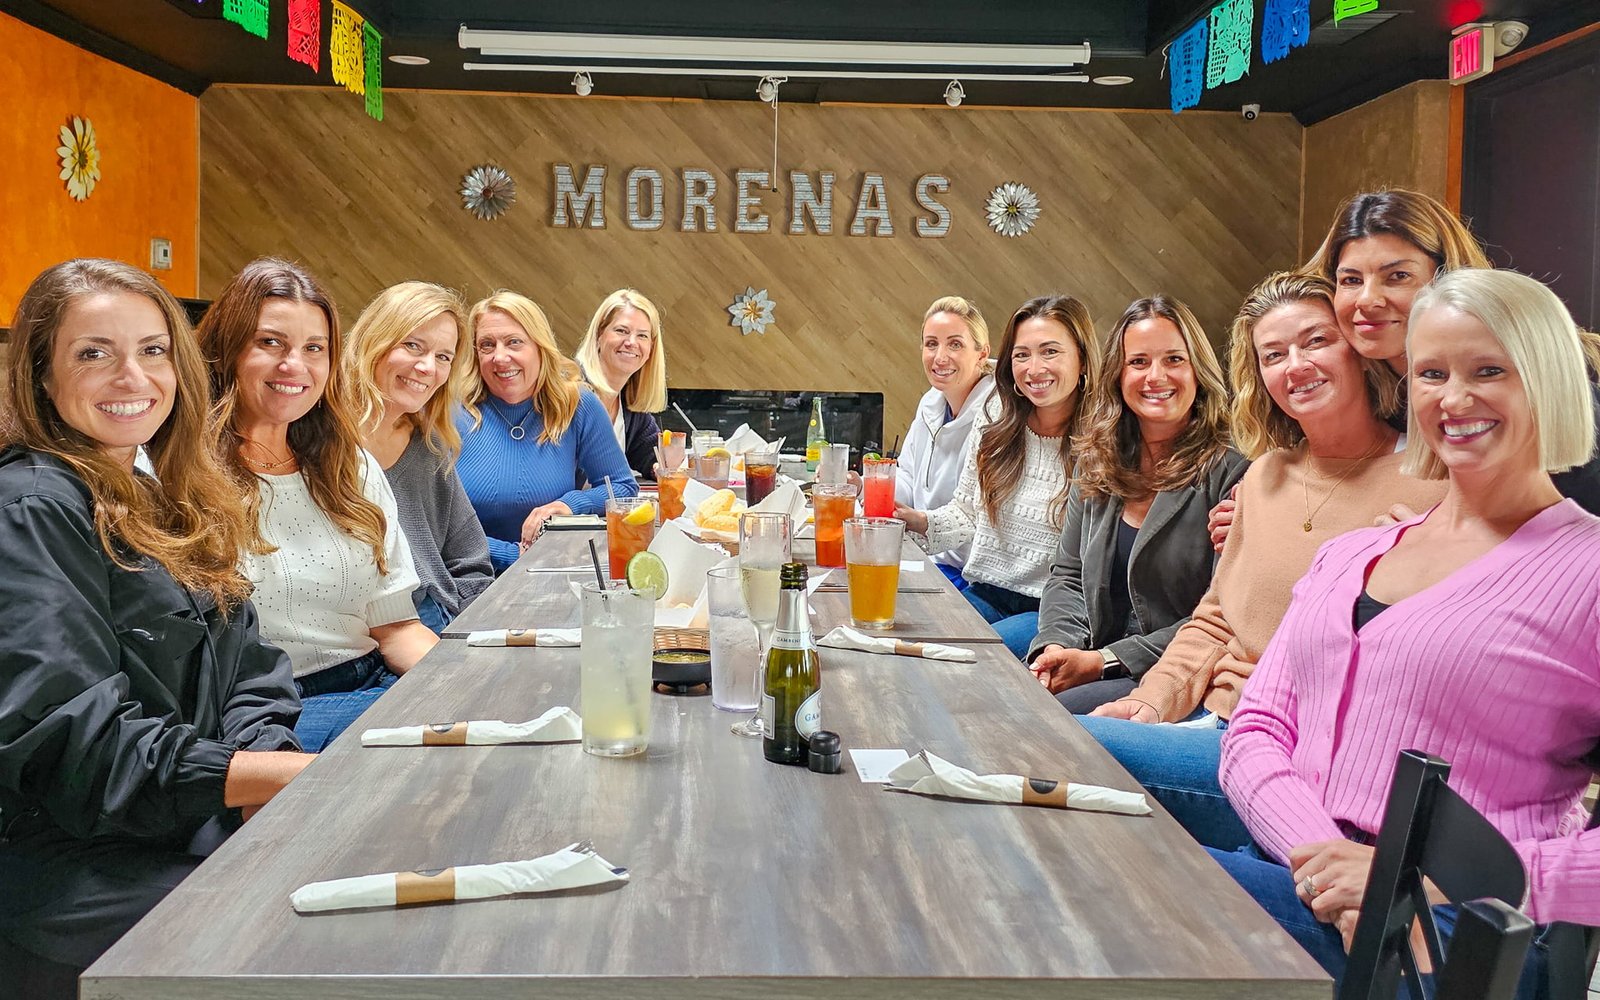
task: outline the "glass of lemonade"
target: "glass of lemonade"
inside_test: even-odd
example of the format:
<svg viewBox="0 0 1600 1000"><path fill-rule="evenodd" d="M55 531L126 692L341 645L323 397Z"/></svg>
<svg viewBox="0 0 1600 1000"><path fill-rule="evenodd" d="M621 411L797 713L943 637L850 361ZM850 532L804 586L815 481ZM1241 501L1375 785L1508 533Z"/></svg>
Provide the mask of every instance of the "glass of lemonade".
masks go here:
<svg viewBox="0 0 1600 1000"><path fill-rule="evenodd" d="M747 713L758 709L757 689L761 656L759 635L747 612L743 595L742 572L739 566L732 565L711 569L707 575L713 707L724 711Z"/></svg>
<svg viewBox="0 0 1600 1000"><path fill-rule="evenodd" d="M625 580L627 564L634 555L647 549L654 538L657 518L655 504L648 496L609 497L606 506L606 537L611 581L618 582Z"/></svg>
<svg viewBox="0 0 1600 1000"><path fill-rule="evenodd" d="M892 628L894 622L904 522L893 518L864 517L847 519L844 523L844 547L852 623L859 628L882 630Z"/></svg>
<svg viewBox="0 0 1600 1000"><path fill-rule="evenodd" d="M844 543L844 522L855 515L857 486L850 483L819 483L813 487L811 494L814 510L816 553L816 564L820 567L842 567L846 565Z"/></svg>
<svg viewBox="0 0 1600 1000"><path fill-rule="evenodd" d="M742 594L749 619L756 625L759 641L758 664L763 663L778 615L781 565L791 560L792 528L790 517L785 513L747 512L740 517L740 548L739 561ZM733 726L738 735L759 737L762 731L757 718ZM760 700L755 685L760 682L761 671L757 669L752 680L752 701Z"/></svg>
<svg viewBox="0 0 1600 1000"><path fill-rule="evenodd" d="M615 757L641 754L647 749L650 726L654 601L649 592L587 584L582 593L582 640L580 650L580 711L582 719L582 747L587 754Z"/></svg>

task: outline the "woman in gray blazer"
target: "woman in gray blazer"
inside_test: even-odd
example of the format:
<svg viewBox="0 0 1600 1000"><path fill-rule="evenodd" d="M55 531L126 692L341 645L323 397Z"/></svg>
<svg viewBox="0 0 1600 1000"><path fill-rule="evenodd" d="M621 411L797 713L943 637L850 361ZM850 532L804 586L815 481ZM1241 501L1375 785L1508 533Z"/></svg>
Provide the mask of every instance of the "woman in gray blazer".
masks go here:
<svg viewBox="0 0 1600 1000"><path fill-rule="evenodd" d="M1206 591L1216 559L1207 532L1207 513L1241 478L1248 462L1229 446L1227 390L1217 358L1192 312L1183 303L1158 294L1130 304L1103 344L1103 378L1091 389L1090 413L1074 447L1079 463L1068 499L1063 528L1039 613L1039 631L1026 656L1033 672L1071 712L1083 713L1126 695L1157 659Z"/></svg>

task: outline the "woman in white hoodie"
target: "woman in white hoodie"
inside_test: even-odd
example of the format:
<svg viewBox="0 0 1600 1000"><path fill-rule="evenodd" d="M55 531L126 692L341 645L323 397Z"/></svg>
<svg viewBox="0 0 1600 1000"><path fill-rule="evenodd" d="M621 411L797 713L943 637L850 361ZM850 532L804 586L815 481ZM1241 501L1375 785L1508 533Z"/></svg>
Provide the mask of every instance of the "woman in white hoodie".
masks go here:
<svg viewBox="0 0 1600 1000"><path fill-rule="evenodd" d="M970 435L983 427L990 417L988 404L995 387L987 324L975 304L957 295L938 298L927 310L922 329L922 359L930 384L906 433L897 468L896 505L925 511L939 508L951 501L961 474L963 449ZM933 561L958 588L966 585L961 573L970 550L970 541L932 556Z"/></svg>

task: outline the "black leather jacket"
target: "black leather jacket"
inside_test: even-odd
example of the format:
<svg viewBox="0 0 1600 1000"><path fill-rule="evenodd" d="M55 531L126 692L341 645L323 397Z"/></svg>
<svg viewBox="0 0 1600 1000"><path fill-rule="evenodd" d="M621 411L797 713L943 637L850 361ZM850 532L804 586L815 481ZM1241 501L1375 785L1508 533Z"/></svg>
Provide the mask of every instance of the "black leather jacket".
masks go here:
<svg viewBox="0 0 1600 1000"><path fill-rule="evenodd" d="M90 493L70 467L50 456L11 448L0 452L0 825L10 846L102 838L181 846L210 818L224 812L223 791L226 772L235 750L299 750L292 728L300 709L287 656L258 638L254 608L246 602L225 619L208 596L187 592L153 561L134 572L117 566L103 548L94 528Z"/></svg>

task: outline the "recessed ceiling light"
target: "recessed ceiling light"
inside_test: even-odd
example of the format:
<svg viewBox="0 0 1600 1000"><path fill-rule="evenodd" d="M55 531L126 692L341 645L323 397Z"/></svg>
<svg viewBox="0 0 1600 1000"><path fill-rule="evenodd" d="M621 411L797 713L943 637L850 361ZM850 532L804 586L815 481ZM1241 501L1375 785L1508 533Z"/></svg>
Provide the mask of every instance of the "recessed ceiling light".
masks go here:
<svg viewBox="0 0 1600 1000"><path fill-rule="evenodd" d="M411 66L418 66L430 64L430 58L417 55L395 54L388 57L390 61L399 64Z"/></svg>
<svg viewBox="0 0 1600 1000"><path fill-rule="evenodd" d="M1108 86L1117 86L1129 84L1133 82L1133 77L1125 75L1104 75L1095 77L1092 82L1096 84Z"/></svg>

